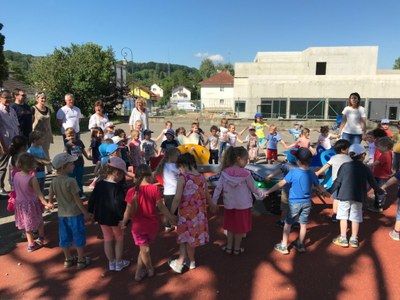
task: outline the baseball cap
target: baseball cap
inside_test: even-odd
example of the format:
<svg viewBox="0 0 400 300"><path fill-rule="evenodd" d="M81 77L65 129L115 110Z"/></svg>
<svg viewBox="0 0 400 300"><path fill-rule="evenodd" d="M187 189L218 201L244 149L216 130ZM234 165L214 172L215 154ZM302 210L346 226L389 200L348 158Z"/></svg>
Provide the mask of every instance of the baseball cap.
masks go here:
<svg viewBox="0 0 400 300"><path fill-rule="evenodd" d="M108 156L109 155L113 153L118 149L119 149L119 146L115 144L108 144L106 148L106 152Z"/></svg>
<svg viewBox="0 0 400 300"><path fill-rule="evenodd" d="M78 156L71 156L70 154L66 153L60 153L53 157L52 164L55 169L59 169L66 164L72 162L76 161L78 158Z"/></svg>
<svg viewBox="0 0 400 300"><path fill-rule="evenodd" d="M390 121L387 119L382 119L381 122L381 124L390 124Z"/></svg>
<svg viewBox="0 0 400 300"><path fill-rule="evenodd" d="M154 132L152 131L147 129L143 131L143 135L148 135Z"/></svg>
<svg viewBox="0 0 400 300"><path fill-rule="evenodd" d="M248 130L255 130L255 127L253 126L249 126Z"/></svg>
<svg viewBox="0 0 400 300"><path fill-rule="evenodd" d="M112 139L114 144L118 144L119 142L124 140L124 139L118 136L115 136L110 139Z"/></svg>
<svg viewBox="0 0 400 300"><path fill-rule="evenodd" d="M107 156L107 146L110 145L106 143L102 143L99 147L99 151L101 156L103 157Z"/></svg>
<svg viewBox="0 0 400 300"><path fill-rule="evenodd" d="M260 118L258 117L262 118L262 113L256 113L254 117L256 118Z"/></svg>
<svg viewBox="0 0 400 300"><path fill-rule="evenodd" d="M297 121L293 124L296 125L302 126L302 122L298 121Z"/></svg>
<svg viewBox="0 0 400 300"><path fill-rule="evenodd" d="M297 152L298 148L292 148L283 152L285 153L283 154L286 154L286 158L289 163L295 164L296 162L296 158L294 154Z"/></svg>
<svg viewBox="0 0 400 300"><path fill-rule="evenodd" d="M302 147L301 146L293 155L300 161L307 161L311 160L313 155L312 154L310 150L306 148Z"/></svg>
<svg viewBox="0 0 400 300"><path fill-rule="evenodd" d="M360 155L364 153L366 153L366 151L365 147L360 144L352 144L349 148L349 150L348 151L350 156L352 157Z"/></svg>
<svg viewBox="0 0 400 300"><path fill-rule="evenodd" d="M105 128L110 127L115 127L115 126L112 122L108 122L105 124Z"/></svg>
<svg viewBox="0 0 400 300"><path fill-rule="evenodd" d="M126 174L128 173L126 168L126 164L124 160L118 157L113 157L109 158L107 165L120 170Z"/></svg>
<svg viewBox="0 0 400 300"><path fill-rule="evenodd" d="M165 136L167 134L169 134L173 136L175 135L175 134L174 130L170 129L169 129L165 132Z"/></svg>

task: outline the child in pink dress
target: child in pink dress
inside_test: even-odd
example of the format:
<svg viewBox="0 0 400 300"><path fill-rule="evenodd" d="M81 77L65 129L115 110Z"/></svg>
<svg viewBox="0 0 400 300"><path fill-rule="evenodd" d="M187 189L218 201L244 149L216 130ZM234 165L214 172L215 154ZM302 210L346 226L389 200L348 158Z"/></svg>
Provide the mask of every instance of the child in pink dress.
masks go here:
<svg viewBox="0 0 400 300"><path fill-rule="evenodd" d="M169 219L171 223L175 223L176 217L170 214L161 198L160 192L157 185L153 184L151 167L145 164L141 164L135 169L136 186L128 190L125 200L127 204L123 219L120 223L120 228L125 229L127 224L130 219L132 220L132 234L135 244L140 247L137 264L137 268L135 276L135 281L140 281L146 276L150 277L154 275L154 269L151 261L150 250L150 244L154 242L159 229L158 220L158 215L156 207Z"/></svg>
<svg viewBox="0 0 400 300"><path fill-rule="evenodd" d="M188 153L185 153L177 158L176 164L182 174L178 180L177 188L170 212L174 213L178 207L178 214L177 233L178 235L177 242L180 246L180 254L178 259L168 261L169 265L176 273L182 273L183 266L186 265L191 269L195 269L195 248L206 244L209 240L206 201L209 204L212 211L216 211L216 206L211 202L211 198L208 189L205 177L196 170L196 164L194 156Z"/></svg>
<svg viewBox="0 0 400 300"><path fill-rule="evenodd" d="M44 206L50 209L54 207L51 204L47 203L40 189L39 184L35 176L29 173L36 168L36 164L33 155L27 153L23 153L18 156L16 165L21 171L14 174L14 189L16 194L15 203L15 218L16 226L21 230L25 230L28 242L27 252L32 252L42 247L44 240L44 228L43 217L42 215ZM40 236L34 241L33 232L34 230L38 230Z"/></svg>
<svg viewBox="0 0 400 300"><path fill-rule="evenodd" d="M256 187L250 172L244 168L247 164L249 156L247 150L243 147L229 147L224 157L220 179L219 179L212 198L214 204L216 204L221 194L223 195L224 211L224 216L223 227L227 232L227 244L222 249L225 253L230 254L239 255L245 251L241 246L241 242L244 235L252 229L252 216L251 209L253 204L252 193L255 193L262 197L264 193Z"/></svg>

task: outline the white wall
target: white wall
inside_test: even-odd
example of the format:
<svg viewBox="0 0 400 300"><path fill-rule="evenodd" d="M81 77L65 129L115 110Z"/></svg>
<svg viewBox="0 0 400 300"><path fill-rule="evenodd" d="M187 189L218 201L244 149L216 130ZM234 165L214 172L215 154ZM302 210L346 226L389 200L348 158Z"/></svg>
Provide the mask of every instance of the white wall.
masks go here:
<svg viewBox="0 0 400 300"><path fill-rule="evenodd" d="M201 87L201 101L204 109L207 110L217 109L219 110L225 108L234 111L234 96L233 98L234 91L234 87L218 86L208 86L204 87ZM222 98L225 102L222 104L220 103ZM221 92L221 88L223 89Z"/></svg>

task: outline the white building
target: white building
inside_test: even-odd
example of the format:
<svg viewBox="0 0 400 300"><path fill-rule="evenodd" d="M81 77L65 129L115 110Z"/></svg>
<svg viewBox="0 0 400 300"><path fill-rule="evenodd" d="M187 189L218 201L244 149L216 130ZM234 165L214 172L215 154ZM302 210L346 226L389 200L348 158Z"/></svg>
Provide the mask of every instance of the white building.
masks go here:
<svg viewBox="0 0 400 300"><path fill-rule="evenodd" d="M222 71L218 73L211 77L201 82L200 81L201 91L201 102L203 110L209 112L221 112L219 111L233 112L235 111L234 94L234 77L227 72Z"/></svg>
<svg viewBox="0 0 400 300"><path fill-rule="evenodd" d="M350 93L357 92L362 96L363 104L367 110L369 119L379 119L383 118L400 119L400 70L377 70L378 54L378 46L365 46L363 47L313 47L300 52L258 52L253 63L235 63L234 99L238 99L246 104L239 106L241 116L253 117L256 112L262 112L267 118L312 118L329 119L341 114Z"/></svg>
<svg viewBox="0 0 400 300"><path fill-rule="evenodd" d="M154 83L155 84L152 84L150 88L151 92L152 92L157 95L161 98L163 97L163 93L164 93L163 89L158 85Z"/></svg>
<svg viewBox="0 0 400 300"><path fill-rule="evenodd" d="M175 104L179 102L189 102L191 99L191 91L186 88L183 86L176 86L172 91L172 95L170 98L170 100L171 104Z"/></svg>

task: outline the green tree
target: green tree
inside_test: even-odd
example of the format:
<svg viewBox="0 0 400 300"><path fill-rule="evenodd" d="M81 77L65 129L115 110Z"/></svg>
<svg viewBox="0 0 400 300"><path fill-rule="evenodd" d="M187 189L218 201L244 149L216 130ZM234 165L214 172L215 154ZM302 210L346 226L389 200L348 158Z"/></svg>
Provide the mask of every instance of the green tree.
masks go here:
<svg viewBox="0 0 400 300"><path fill-rule="evenodd" d="M206 59L201 62L201 63L199 71L202 78L204 80L209 78L217 73L217 71L213 62L209 59Z"/></svg>
<svg viewBox="0 0 400 300"><path fill-rule="evenodd" d="M12 51L10 50L6 50L8 51L4 51L4 54L8 67L10 74L12 70L12 74L14 79L30 84L28 83L30 83L28 79L28 74L30 71L30 67L32 62L34 58L34 56L28 54L24 54L17 52Z"/></svg>
<svg viewBox="0 0 400 300"><path fill-rule="evenodd" d="M5 81L8 77L8 69L7 65L3 51L4 49L5 37L4 35L0 33L0 86L2 86L4 79ZM3 27L3 24L0 23L0 32Z"/></svg>
<svg viewBox="0 0 400 300"><path fill-rule="evenodd" d="M396 59L394 64L393 69L400 69L400 57Z"/></svg>
<svg viewBox="0 0 400 300"><path fill-rule="evenodd" d="M84 115L90 115L93 111L94 102L99 99L110 99L115 92L115 87L113 79L114 75L114 71L113 67L115 63L114 54L111 48L103 50L101 46L90 43L81 45L72 44L71 47L64 47L55 50L52 54L42 58L38 58L33 64L30 76L31 81L37 90L45 90L54 108L60 107L63 103L65 93L74 93L76 104L82 111Z"/></svg>
<svg viewBox="0 0 400 300"><path fill-rule="evenodd" d="M234 67L231 63L228 63L224 64L217 64L215 68L218 70L223 71L228 71L233 77L234 75Z"/></svg>

